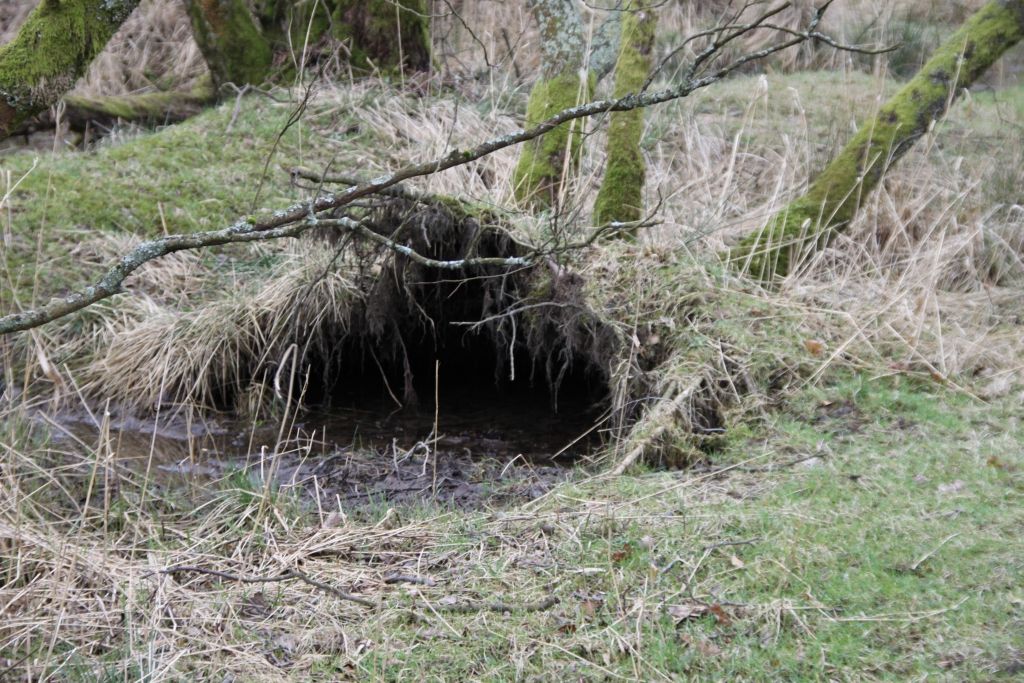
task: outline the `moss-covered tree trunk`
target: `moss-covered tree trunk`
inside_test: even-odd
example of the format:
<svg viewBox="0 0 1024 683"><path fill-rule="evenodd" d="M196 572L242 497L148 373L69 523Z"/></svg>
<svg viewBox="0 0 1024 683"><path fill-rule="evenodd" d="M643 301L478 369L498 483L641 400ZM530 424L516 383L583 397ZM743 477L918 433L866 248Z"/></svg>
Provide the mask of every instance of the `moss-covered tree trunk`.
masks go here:
<svg viewBox="0 0 1024 683"><path fill-rule="evenodd" d="M935 122L943 117L954 100L995 62L1000 56L1024 37L1024 0L992 0L975 13L959 30L936 51L916 76L882 107L874 119L865 123L856 135L811 185L808 192L771 218L763 229L742 241L730 254L730 258L761 278L787 274L796 256L803 250L822 247L851 221L867 195L878 185L887 169L900 159Z"/></svg>
<svg viewBox="0 0 1024 683"><path fill-rule="evenodd" d="M239 85L261 83L269 76L274 63L287 65L299 62L300 55L308 61L317 60L324 38L332 37L342 43L348 51L349 62L356 71L367 73L374 71L389 74L398 72L428 70L431 65L429 26L429 8L427 0L259 0L251 6L249 0L186 0L195 36L218 86L229 81Z"/></svg>
<svg viewBox="0 0 1024 683"><path fill-rule="evenodd" d="M431 65L429 22L430 9L427 0L333 0L333 35L347 44L350 51L349 61L354 68L367 71L377 70L387 73L406 71L427 71Z"/></svg>
<svg viewBox="0 0 1024 683"><path fill-rule="evenodd" d="M42 0L25 21L15 39L0 49L0 139L6 138L27 119L55 104L70 90L121 25L138 5L138 0Z"/></svg>
<svg viewBox="0 0 1024 683"><path fill-rule="evenodd" d="M542 63L541 72L530 93L527 107L526 126L532 126L563 110L591 98L594 80L584 73L586 46L581 17L574 0L529 0L530 7L539 24L541 40L540 50ZM555 205L560 191L563 174L576 166L582 141L582 124L577 120L560 126L540 137L523 145L513 178L516 197L522 202L542 207Z"/></svg>
<svg viewBox="0 0 1024 683"><path fill-rule="evenodd" d="M214 85L218 89L227 82L239 85L263 83L270 74L273 63L273 50L258 20L246 0L185 0L195 39L210 70Z"/></svg>
<svg viewBox="0 0 1024 683"><path fill-rule="evenodd" d="M643 193L645 178L645 163L640 146L644 117L643 108L630 111L612 113L608 136L607 168L595 203L594 223L600 225L613 221L631 222L639 220L643 213ZM638 1L627 4L622 24L619 55L616 63L614 97L619 98L640 91L650 73L655 34L655 18L648 2Z"/></svg>

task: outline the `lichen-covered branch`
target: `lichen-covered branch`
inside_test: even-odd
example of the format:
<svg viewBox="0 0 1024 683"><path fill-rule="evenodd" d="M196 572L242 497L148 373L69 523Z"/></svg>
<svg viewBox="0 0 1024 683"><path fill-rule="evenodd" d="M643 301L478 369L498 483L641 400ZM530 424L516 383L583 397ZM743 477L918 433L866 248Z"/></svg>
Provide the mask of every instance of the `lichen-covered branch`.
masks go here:
<svg viewBox="0 0 1024 683"><path fill-rule="evenodd" d="M748 64L794 46L807 39L805 35L792 35L781 41L727 62L701 75L661 90L630 94L622 98L599 100L567 108L525 130L518 130L486 141L466 150L454 149L443 157L406 166L392 173L380 176L338 192L295 204L260 221L240 221L223 230L168 237L141 245L124 257L96 284L32 310L0 316L0 335L33 328L80 310L121 291L121 282L145 262L173 252L235 242L250 241L294 236L318 224L310 218L350 204L361 198L381 193L409 179L433 174L472 162L502 149L533 140L568 122L609 112L626 111L679 99L716 82ZM823 15L819 12L810 20L807 32L815 30ZM613 224L609 228L628 229L633 226Z"/></svg>
<svg viewBox="0 0 1024 683"><path fill-rule="evenodd" d="M526 127L534 126L560 112L590 99L595 81L584 73L586 46L581 17L575 0L530 0L529 4L540 28L541 72L531 91L527 106ZM513 177L516 199L538 207L556 205L564 174L573 170L577 164L583 139L582 127L576 122L560 127L528 144L523 146Z"/></svg>
<svg viewBox="0 0 1024 683"><path fill-rule="evenodd" d="M273 62L273 51L258 20L246 0L185 0L195 39L209 68L216 88L228 83L239 85L260 85L269 76Z"/></svg>
<svg viewBox="0 0 1024 683"><path fill-rule="evenodd" d="M15 39L0 49L0 139L6 138L18 129L24 121L54 105L70 90L121 25L138 5L138 0L44 0L26 19Z"/></svg>
<svg viewBox="0 0 1024 683"><path fill-rule="evenodd" d="M1024 37L1024 0L991 0L978 11L934 53L917 75L884 105L873 119L864 123L856 135L810 186L807 192L772 217L762 229L743 240L730 254L730 259L761 279L787 275L799 254L825 246L833 236L849 224L867 196L879 183L885 174L948 110L952 103L1006 51Z"/></svg>
<svg viewBox="0 0 1024 683"><path fill-rule="evenodd" d="M594 222L600 224L612 221L638 221L643 213L643 192L646 172L645 163L640 146L644 117L643 109L612 113L608 135L607 167L594 207ZM615 71L615 96L619 98L642 90L652 66L652 53L655 35L655 17L649 2L640 1L629 2L622 22L621 45ZM630 236L629 232L621 232L621 236Z"/></svg>

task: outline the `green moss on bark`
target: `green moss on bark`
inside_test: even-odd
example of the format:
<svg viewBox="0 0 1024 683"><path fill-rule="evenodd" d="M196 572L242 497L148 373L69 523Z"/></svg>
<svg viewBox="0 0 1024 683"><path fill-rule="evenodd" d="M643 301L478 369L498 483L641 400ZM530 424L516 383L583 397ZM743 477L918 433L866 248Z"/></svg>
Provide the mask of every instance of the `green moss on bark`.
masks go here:
<svg viewBox="0 0 1024 683"><path fill-rule="evenodd" d="M273 62L273 51L258 22L246 0L187 0L187 6L195 39L209 68L216 88L228 82L239 85L263 83L269 76Z"/></svg>
<svg viewBox="0 0 1024 683"><path fill-rule="evenodd" d="M579 11L573 0L530 0L529 5L540 27L542 66L540 76L531 91L527 107L526 126L532 127L560 111L574 106L592 97L596 81L591 74L582 82L583 66L586 48ZM564 171L576 169L583 138L581 121L563 124L540 137L523 145L513 176L515 195L519 201L540 208L554 205L558 196Z"/></svg>
<svg viewBox="0 0 1024 683"><path fill-rule="evenodd" d="M1008 49L1024 38L1024 0L993 0L985 5L936 51L917 75L883 106L875 118L863 125L855 136L812 184L808 192L771 218L763 229L743 240L730 254L730 259L748 268L753 275L765 279L788 273L795 257L803 250L821 248L851 221L865 198L879 183L888 169L947 112L949 106Z"/></svg>
<svg viewBox="0 0 1024 683"><path fill-rule="evenodd" d="M643 213L643 193L646 171L640 144L643 132L644 109L612 113L608 136L608 158L606 172L595 203L594 221L598 226L613 221L629 222L639 220ZM640 91L650 72L655 30L654 16L645 3L632 3L622 20L622 29L619 55L616 63L614 97L619 98ZM634 233L622 233L627 237Z"/></svg>
<svg viewBox="0 0 1024 683"><path fill-rule="evenodd" d="M378 70L385 72L420 71L429 69L431 62L429 23L430 10L426 0L337 0L333 11L334 36L348 45L350 50L350 63L355 69L367 71Z"/></svg>
<svg viewBox="0 0 1024 683"><path fill-rule="evenodd" d="M14 40L0 49L0 139L7 137L25 120L58 102L85 72L92 61L138 4L138 0L51 0L40 4L28 17Z"/></svg>
<svg viewBox="0 0 1024 683"><path fill-rule="evenodd" d="M583 129L580 121L573 121L561 125L540 137L523 144L513 177L516 198L520 201L538 206L551 206L555 204L566 165L566 153L570 157L568 163L569 170L576 168L583 139ZM593 90L593 78L589 79L587 85L582 84L579 73L574 71L551 78L538 81L531 91L527 108L526 127L532 127L562 110L575 106L591 97Z"/></svg>

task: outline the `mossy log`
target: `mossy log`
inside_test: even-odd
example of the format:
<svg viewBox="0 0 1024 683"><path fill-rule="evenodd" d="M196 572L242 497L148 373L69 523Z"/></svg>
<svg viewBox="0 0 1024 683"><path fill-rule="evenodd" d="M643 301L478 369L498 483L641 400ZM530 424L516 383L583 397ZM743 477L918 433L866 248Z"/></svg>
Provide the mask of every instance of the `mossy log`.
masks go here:
<svg viewBox="0 0 1024 683"><path fill-rule="evenodd" d="M644 110L640 108L630 111L612 113L608 136L607 168L595 203L594 224L601 225L612 221L635 222L641 219L643 212L643 193L646 171L640 144L643 131ZM647 1L629 2L622 23L620 48L615 70L614 98L621 98L641 90L651 70L655 31L655 17ZM620 232L624 236L632 236L631 232Z"/></svg>
<svg viewBox="0 0 1024 683"><path fill-rule="evenodd" d="M590 99L594 88L594 78L584 74L584 62L587 52L581 17L574 0L530 0L529 5L540 26L542 70L531 91L527 105L526 128L532 127L558 112ZM519 201L539 207L555 206L560 192L563 174L576 166L583 139L582 125L578 120L561 125L540 137L523 145L513 178L516 197Z"/></svg>
<svg viewBox="0 0 1024 683"><path fill-rule="evenodd" d="M193 35L208 66L216 89L229 82L239 86L250 84L255 85L263 83L269 76L272 68L274 55L270 42L264 34L262 26L246 0L185 0L193 31Z"/></svg>
<svg viewBox="0 0 1024 683"><path fill-rule="evenodd" d="M168 91L119 96L89 97L69 95L64 100L66 106L63 117L73 130L83 130L91 124L111 125L119 121L139 123L175 123L192 117L216 99L210 79L203 79L196 87L188 91Z"/></svg>
<svg viewBox="0 0 1024 683"><path fill-rule="evenodd" d="M991 0L979 10L934 53L918 74L881 108L875 118L864 123L856 135L816 179L805 194L774 215L760 231L745 238L730 254L730 260L762 279L786 275L800 254L824 246L853 219L868 194L880 183L886 171L944 116L953 102L1004 53L1024 37L1024 0Z"/></svg>
<svg viewBox="0 0 1024 683"><path fill-rule="evenodd" d="M25 21L15 39L0 49L0 139L6 138L18 129L29 118L57 103L73 86L138 4L138 0L43 0Z"/></svg>

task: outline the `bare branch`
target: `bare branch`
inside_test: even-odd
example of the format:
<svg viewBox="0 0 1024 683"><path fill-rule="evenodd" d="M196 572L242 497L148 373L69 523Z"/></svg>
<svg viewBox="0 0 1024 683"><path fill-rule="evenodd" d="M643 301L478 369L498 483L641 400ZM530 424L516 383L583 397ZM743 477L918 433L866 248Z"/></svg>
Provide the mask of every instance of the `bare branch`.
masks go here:
<svg viewBox="0 0 1024 683"><path fill-rule="evenodd" d="M474 267L498 266L513 267L526 267L534 264L534 260L530 257L497 257L471 258L443 261L426 257L407 246L396 242L392 239L379 234L366 227L362 222L345 217L336 219L323 219L315 221L315 225L326 227L341 227L354 232L359 236L377 243L426 267L444 270L462 270Z"/></svg>
<svg viewBox="0 0 1024 683"><path fill-rule="evenodd" d="M516 131L491 139L465 150L455 149L435 160L408 165L392 173L359 183L339 192L300 202L259 221L241 220L222 230L169 236L141 244L126 255L96 284L35 309L0 317L0 335L34 328L80 310L123 291L122 283L133 272L149 261L174 252L233 243L295 237L315 226L334 224L430 267L455 270L478 266L526 266L535 262L529 255L508 259L463 259L456 261L439 261L422 256L409 248L371 231L359 222L348 218L334 219L320 218L318 214L343 207L370 195L382 195L406 180L429 175L470 163L498 151L536 138L567 122L609 112L634 110L683 98L722 79L743 66L812 39L819 39L816 32L830 0L814 14L804 31L795 31L786 39L754 52L739 56L701 76L697 75L705 63L724 45L744 34L760 28L785 5L777 6L714 42L694 60L681 83L657 91L633 93L620 98L598 100L565 109L529 129ZM623 229L627 224L610 224L600 230Z"/></svg>

